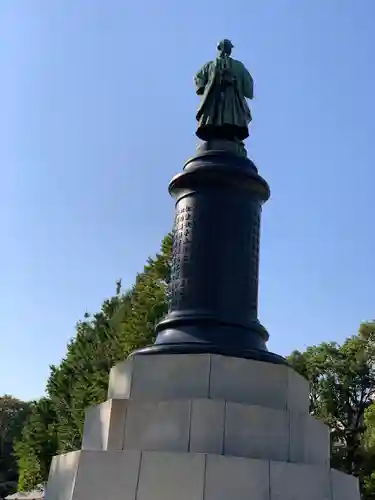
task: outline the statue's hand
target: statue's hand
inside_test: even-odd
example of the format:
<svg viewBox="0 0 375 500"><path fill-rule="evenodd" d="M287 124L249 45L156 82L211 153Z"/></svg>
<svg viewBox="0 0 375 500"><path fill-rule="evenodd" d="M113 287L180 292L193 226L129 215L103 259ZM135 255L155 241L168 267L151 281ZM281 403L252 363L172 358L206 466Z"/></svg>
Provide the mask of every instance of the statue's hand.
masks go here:
<svg viewBox="0 0 375 500"><path fill-rule="evenodd" d="M206 87L199 87L196 91L197 95L203 95L205 88Z"/></svg>

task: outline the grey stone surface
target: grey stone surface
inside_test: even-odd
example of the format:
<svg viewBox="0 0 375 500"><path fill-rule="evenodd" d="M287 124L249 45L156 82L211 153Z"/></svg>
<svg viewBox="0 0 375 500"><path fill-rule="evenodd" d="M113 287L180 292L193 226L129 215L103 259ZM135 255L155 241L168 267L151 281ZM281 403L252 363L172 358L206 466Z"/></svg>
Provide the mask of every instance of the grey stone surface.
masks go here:
<svg viewBox="0 0 375 500"><path fill-rule="evenodd" d="M140 463L140 452L132 450L125 451L90 451L82 452L77 474L73 495L73 500L135 500L137 487Z"/></svg>
<svg viewBox="0 0 375 500"><path fill-rule="evenodd" d="M82 450L114 450L129 449L209 453L248 457L290 461L298 463L329 464L329 430L324 424L305 414L297 414L270 408L201 398L190 400L145 401L120 399L108 401L87 410L84 428Z"/></svg>
<svg viewBox="0 0 375 500"><path fill-rule="evenodd" d="M309 394L310 390L309 383L306 379L290 368L287 368L288 380L288 386L287 409L292 412L298 412L306 414L310 413L309 412Z"/></svg>
<svg viewBox="0 0 375 500"><path fill-rule="evenodd" d="M108 394L108 399L119 399L123 398L126 399L130 398L132 375L134 371L134 357L115 364L110 371L109 379Z"/></svg>
<svg viewBox="0 0 375 500"><path fill-rule="evenodd" d="M269 500L269 461L209 455L207 458L205 487L204 500Z"/></svg>
<svg viewBox="0 0 375 500"><path fill-rule="evenodd" d="M323 422L307 415L305 418L306 425L304 434L305 440L305 449L304 462L310 464L315 464L320 465L325 464L328 466L330 462L330 431L327 425Z"/></svg>
<svg viewBox="0 0 375 500"><path fill-rule="evenodd" d="M127 412L124 447L126 448L145 450L188 451L190 419L190 400L183 401L150 402L130 401Z"/></svg>
<svg viewBox="0 0 375 500"><path fill-rule="evenodd" d="M141 452L129 450L125 451L79 451L53 457L45 498L49 500L101 500L105 499L112 500L135 500L136 491L139 474Z"/></svg>
<svg viewBox="0 0 375 500"><path fill-rule="evenodd" d="M197 399L192 401L191 413L190 436L190 443L189 450L192 452L202 452L216 454L221 454L223 451L224 425L225 407L225 402L206 399Z"/></svg>
<svg viewBox="0 0 375 500"><path fill-rule="evenodd" d="M70 500L72 496L81 453L80 451L79 451L69 453L60 455L53 457L51 464L47 486L45 493L45 500Z"/></svg>
<svg viewBox="0 0 375 500"><path fill-rule="evenodd" d="M277 365L264 363L256 361L237 358L218 356L213 355L211 363L210 397L214 399L221 399L234 402L245 403L286 410L287 405L286 401L287 397L287 384L286 367Z"/></svg>
<svg viewBox="0 0 375 500"><path fill-rule="evenodd" d="M160 400L206 398L237 402L308 414L309 388L307 381L287 366L244 359L206 354L180 354L170 355L136 356L113 367L110 376L108 398L124 398L139 400Z"/></svg>
<svg viewBox="0 0 375 500"><path fill-rule="evenodd" d="M308 414L309 387L306 381L290 368L286 366L250 360L212 355L210 386L210 397L216 399L223 399L228 401L245 403L283 410L289 409Z"/></svg>
<svg viewBox="0 0 375 500"><path fill-rule="evenodd" d="M360 500L358 479L330 469L328 465L320 466L198 453L180 453L152 451L121 450L123 451L78 451L58 456L53 459L46 491L46 500L218 500Z"/></svg>
<svg viewBox="0 0 375 500"><path fill-rule="evenodd" d="M109 400L101 404L86 409L82 442L82 449L87 450L102 450L106 449L107 444L110 420L111 400Z"/></svg>
<svg viewBox="0 0 375 500"><path fill-rule="evenodd" d="M226 415L224 445L224 454L227 455L278 460L288 460L289 456L289 414L284 411L280 411L272 409L227 402L226 405Z"/></svg>
<svg viewBox="0 0 375 500"><path fill-rule="evenodd" d="M108 393L108 398L127 398L141 400L159 400L200 398L208 396L210 364L210 355L170 355L136 356L117 365L111 369Z"/></svg>
<svg viewBox="0 0 375 500"><path fill-rule="evenodd" d="M125 422L127 404L127 400L115 399L110 400L86 410L82 446L82 450L119 450L123 449Z"/></svg>
<svg viewBox="0 0 375 500"><path fill-rule="evenodd" d="M322 422L308 415L290 413L290 461L294 462L321 465L328 465L330 460L330 435L329 428Z"/></svg>
<svg viewBox="0 0 375 500"><path fill-rule="evenodd" d="M320 466L288 463L286 462L271 462L270 467L270 500L331 500L331 495L330 472L328 467Z"/></svg>
<svg viewBox="0 0 375 500"><path fill-rule="evenodd" d="M142 455L141 466L137 496L137 500L203 500L204 483L205 463L206 458L204 454L185 454L153 452L144 452Z"/></svg>
<svg viewBox="0 0 375 500"><path fill-rule="evenodd" d="M357 478L343 473L336 470L331 470L332 496L332 500L360 500L359 482Z"/></svg>

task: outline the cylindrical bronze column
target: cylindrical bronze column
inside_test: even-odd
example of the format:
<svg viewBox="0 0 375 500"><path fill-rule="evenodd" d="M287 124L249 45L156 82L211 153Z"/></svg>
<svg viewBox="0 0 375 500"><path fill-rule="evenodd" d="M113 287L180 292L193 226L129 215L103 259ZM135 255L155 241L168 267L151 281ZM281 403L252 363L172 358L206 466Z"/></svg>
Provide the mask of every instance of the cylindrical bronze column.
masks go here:
<svg viewBox="0 0 375 500"><path fill-rule="evenodd" d="M164 353L189 353L208 352L280 363L286 362L283 358L267 351L266 344L268 333L258 320L258 287L260 220L262 204L270 197L269 185L260 177L254 164L248 159L227 151L204 151L187 161L183 172L174 177L169 186L169 191L176 201L169 313L156 327L157 338L155 345L137 352L141 354Z"/></svg>

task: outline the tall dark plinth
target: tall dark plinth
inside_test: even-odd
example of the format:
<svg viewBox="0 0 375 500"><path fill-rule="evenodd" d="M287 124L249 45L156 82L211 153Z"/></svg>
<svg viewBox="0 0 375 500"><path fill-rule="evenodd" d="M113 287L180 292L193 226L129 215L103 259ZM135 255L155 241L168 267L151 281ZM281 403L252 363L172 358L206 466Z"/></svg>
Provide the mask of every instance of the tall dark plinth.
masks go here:
<svg viewBox="0 0 375 500"><path fill-rule="evenodd" d="M134 354L175 353L213 353L260 360L276 363L285 363L284 358L267 351L266 344L268 333L258 320L258 286L260 223L262 205L270 196L269 185L259 174L254 164L246 157L224 149L218 150L206 150L202 147L198 154L186 162L183 172L175 176L170 183L169 191L176 201L176 206L169 313L156 327L157 338L154 345L140 350Z"/></svg>

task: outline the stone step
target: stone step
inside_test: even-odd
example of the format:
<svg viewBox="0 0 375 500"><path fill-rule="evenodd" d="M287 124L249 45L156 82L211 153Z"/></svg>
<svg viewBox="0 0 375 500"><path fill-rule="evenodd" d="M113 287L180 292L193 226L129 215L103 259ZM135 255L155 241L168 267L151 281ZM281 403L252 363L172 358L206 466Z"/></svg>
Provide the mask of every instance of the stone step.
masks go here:
<svg viewBox="0 0 375 500"><path fill-rule="evenodd" d="M150 400L163 401L171 399L184 399L203 398L216 399L262 406L282 410L288 410L308 414L309 410L309 385L307 381L288 366L261 362L257 361L209 354L187 355L180 354L170 355L135 356L114 366L111 370L108 393L108 399L118 399L122 398L138 400Z"/></svg>
<svg viewBox="0 0 375 500"><path fill-rule="evenodd" d="M197 453L208 453L324 465L329 464L330 456L329 429L325 424L304 413L299 413L219 400L202 399L166 401L161 402L118 399L113 399L87 410L86 414L82 450L120 450L124 449L168 451Z"/></svg>
<svg viewBox="0 0 375 500"><path fill-rule="evenodd" d="M305 465L282 462L192 453L179 453L129 450L119 451L88 451L84 450L54 457L51 466L49 479L44 500L224 500L360 500L358 479L331 469L327 466Z"/></svg>

